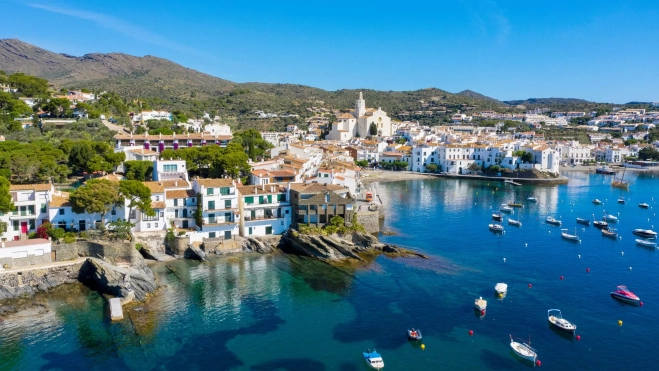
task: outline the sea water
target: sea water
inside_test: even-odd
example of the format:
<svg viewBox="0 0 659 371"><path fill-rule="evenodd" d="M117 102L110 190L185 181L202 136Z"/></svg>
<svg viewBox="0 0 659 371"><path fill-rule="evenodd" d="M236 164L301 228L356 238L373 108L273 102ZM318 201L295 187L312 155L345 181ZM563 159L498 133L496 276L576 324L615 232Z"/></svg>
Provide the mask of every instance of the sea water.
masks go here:
<svg viewBox="0 0 659 371"><path fill-rule="evenodd" d="M375 348L384 358L386 370L471 370L526 369L534 366L515 357L510 348L510 335L531 341L545 370L579 370L658 369L659 355L655 349L659 306L659 251L635 245L634 228L658 228L659 180L649 174L636 176L629 191L611 188L609 176L572 172L569 185L516 187L499 182L433 179L383 183L376 185L387 210L383 228L397 234L380 238L385 242L410 247L428 255L429 259L379 257L363 268L333 267L314 260L292 256L251 254L216 258L207 263L180 261L156 264L153 268L163 287L149 303L126 310L124 322L110 323L105 299L81 285L71 285L66 292L39 296L48 310L36 309L7 319L0 326L0 370L8 370L326 370L367 370L360 352ZM488 230L492 213L510 201L524 204L509 217L522 221L522 227L513 227L504 219L505 234L494 234ZM623 239L604 238L596 227L576 224L576 218L600 219L605 211L621 219L614 227ZM565 318L576 324L580 340L551 328L546 318L548 309L560 309ZM630 306L612 299L609 293L622 283L642 298L643 306ZM406 339L406 328L420 328L425 348ZM474 300L480 296L489 301L484 317L473 310ZM508 283L508 294L502 299L495 298L494 285L499 282ZM581 244L565 240L559 234L563 227L580 236ZM552 216L564 222L560 228L544 223L546 216ZM652 208L640 209L637 204L646 201ZM617 204L618 197L628 198L627 204ZM605 203L599 206L591 204L596 197ZM529 196L537 197L537 204L526 201Z"/></svg>

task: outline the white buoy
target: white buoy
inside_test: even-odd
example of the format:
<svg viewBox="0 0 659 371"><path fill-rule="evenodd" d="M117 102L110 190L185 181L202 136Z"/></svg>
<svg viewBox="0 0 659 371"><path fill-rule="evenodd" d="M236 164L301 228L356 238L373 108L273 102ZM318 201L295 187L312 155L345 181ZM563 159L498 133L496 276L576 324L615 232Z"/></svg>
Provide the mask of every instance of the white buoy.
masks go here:
<svg viewBox="0 0 659 371"><path fill-rule="evenodd" d="M503 258L503 261L506 262L506 258Z"/></svg>
<svg viewBox="0 0 659 371"><path fill-rule="evenodd" d="M582 257L580 256L582 255L578 255L578 258Z"/></svg>
<svg viewBox="0 0 659 371"><path fill-rule="evenodd" d="M552 231L548 231L549 235L551 232Z"/></svg>
<svg viewBox="0 0 659 371"><path fill-rule="evenodd" d="M621 256L624 256L624 252L621 252Z"/></svg>
<svg viewBox="0 0 659 371"><path fill-rule="evenodd" d="M528 247L528 243L525 243L525 247Z"/></svg>
<svg viewBox="0 0 659 371"><path fill-rule="evenodd" d="M630 272L632 269L632 267L629 267Z"/></svg>

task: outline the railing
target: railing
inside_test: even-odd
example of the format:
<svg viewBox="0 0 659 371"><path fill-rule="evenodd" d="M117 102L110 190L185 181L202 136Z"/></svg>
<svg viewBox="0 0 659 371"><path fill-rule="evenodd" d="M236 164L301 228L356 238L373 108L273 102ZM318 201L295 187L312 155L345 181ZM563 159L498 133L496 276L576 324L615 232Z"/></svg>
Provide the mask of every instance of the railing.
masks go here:
<svg viewBox="0 0 659 371"><path fill-rule="evenodd" d="M255 217L249 216L245 216L245 221L251 221L264 220L277 219L279 218L275 215L266 215L264 216L253 216Z"/></svg>

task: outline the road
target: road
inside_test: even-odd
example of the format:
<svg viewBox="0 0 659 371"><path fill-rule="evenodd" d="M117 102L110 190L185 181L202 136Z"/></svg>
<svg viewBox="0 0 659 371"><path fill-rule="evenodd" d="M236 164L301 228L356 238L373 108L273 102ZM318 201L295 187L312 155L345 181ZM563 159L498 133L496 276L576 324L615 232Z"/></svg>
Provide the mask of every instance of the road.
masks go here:
<svg viewBox="0 0 659 371"><path fill-rule="evenodd" d="M117 125L114 124L109 122L110 121L104 119L102 122L106 127L112 131L123 133L125 133L124 128L123 126Z"/></svg>

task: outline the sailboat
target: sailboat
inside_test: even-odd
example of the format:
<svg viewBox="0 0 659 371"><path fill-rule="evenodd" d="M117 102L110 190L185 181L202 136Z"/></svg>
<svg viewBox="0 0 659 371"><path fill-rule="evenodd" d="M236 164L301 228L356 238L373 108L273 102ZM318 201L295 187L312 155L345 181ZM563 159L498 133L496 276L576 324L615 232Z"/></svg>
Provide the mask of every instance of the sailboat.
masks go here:
<svg viewBox="0 0 659 371"><path fill-rule="evenodd" d="M614 177L613 182L612 180L611 186L615 187L616 188L621 188L628 189L630 184L629 181L624 179L625 174L626 170L626 167L623 167L623 170L622 175L620 178Z"/></svg>

